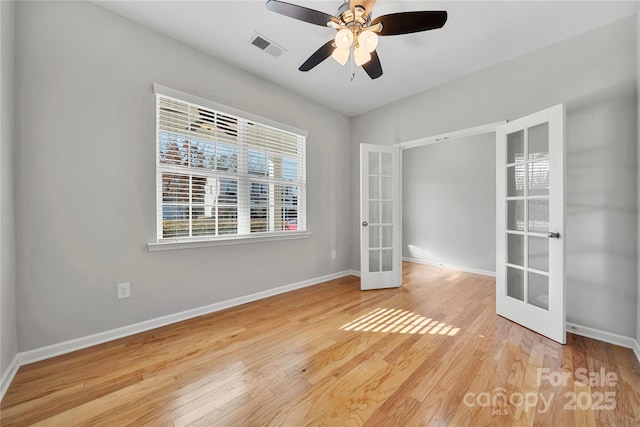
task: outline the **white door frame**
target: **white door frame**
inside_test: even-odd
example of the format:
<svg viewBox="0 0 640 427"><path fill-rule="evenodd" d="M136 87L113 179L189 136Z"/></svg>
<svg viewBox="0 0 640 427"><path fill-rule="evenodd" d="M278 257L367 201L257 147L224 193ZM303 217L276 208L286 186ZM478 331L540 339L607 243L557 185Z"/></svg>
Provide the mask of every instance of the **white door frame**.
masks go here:
<svg viewBox="0 0 640 427"><path fill-rule="evenodd" d="M496 122L469 128L454 131L404 142L394 144L394 146L401 148L403 150L442 142L446 142L461 138L495 132L498 127L507 123L507 120L506 120Z"/></svg>

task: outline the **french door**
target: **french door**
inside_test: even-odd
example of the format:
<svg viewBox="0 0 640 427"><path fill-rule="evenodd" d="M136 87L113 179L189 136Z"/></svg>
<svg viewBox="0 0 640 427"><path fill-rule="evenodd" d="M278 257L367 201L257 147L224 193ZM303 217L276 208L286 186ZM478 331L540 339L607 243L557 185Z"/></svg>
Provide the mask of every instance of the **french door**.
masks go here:
<svg viewBox="0 0 640 427"><path fill-rule="evenodd" d="M496 131L496 146L497 222L496 309L498 314L563 344L566 342L565 322L564 225L564 132L565 106L561 104L499 126Z"/></svg>
<svg viewBox="0 0 640 427"><path fill-rule="evenodd" d="M400 153L397 147L368 144L360 144L360 169L361 173L360 186L361 271L361 290L401 287L402 277L401 250L400 185Z"/></svg>

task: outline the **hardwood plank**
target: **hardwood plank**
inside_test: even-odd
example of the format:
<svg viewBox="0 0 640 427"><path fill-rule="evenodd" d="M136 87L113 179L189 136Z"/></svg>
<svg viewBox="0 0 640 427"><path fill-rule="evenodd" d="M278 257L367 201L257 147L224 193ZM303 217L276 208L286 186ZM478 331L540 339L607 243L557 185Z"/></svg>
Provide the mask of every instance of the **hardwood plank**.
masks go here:
<svg viewBox="0 0 640 427"><path fill-rule="evenodd" d="M0 405L1 426L176 426L180 425L235 426L327 425L344 426L430 425L561 426L640 425L640 365L630 350L569 334L564 347L495 314L495 281L489 277L403 262L403 288L360 292L358 277L343 278L221 311L22 367ZM616 384L586 384L575 374L579 368L588 374L603 370L616 374ZM597 393L610 393L617 406L609 411L583 404L588 397L597 398ZM528 408L509 398L518 394L548 398ZM567 378L560 385L540 377L540 372ZM582 395L574 410L568 404L572 395Z"/></svg>

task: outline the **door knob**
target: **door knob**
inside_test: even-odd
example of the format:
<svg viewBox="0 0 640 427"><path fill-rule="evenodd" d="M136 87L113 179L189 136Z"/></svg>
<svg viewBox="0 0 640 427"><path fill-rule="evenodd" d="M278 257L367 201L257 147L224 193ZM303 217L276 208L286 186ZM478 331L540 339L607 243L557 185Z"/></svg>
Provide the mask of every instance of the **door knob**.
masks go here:
<svg viewBox="0 0 640 427"><path fill-rule="evenodd" d="M364 227L368 226L368 222L367 221L363 221L362 224Z"/></svg>
<svg viewBox="0 0 640 427"><path fill-rule="evenodd" d="M551 238L558 239L560 237L560 233L558 232L548 232L547 236L549 237L547 238Z"/></svg>

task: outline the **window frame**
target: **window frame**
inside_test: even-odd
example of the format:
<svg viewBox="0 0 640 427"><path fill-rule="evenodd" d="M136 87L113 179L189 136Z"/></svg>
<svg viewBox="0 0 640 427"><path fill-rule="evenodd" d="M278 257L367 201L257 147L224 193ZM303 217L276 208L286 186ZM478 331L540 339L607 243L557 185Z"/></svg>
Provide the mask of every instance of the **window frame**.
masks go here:
<svg viewBox="0 0 640 427"><path fill-rule="evenodd" d="M155 174L156 241L147 243L149 251L190 248L295 239L309 238L311 234L306 227L306 142L308 135L307 131L266 118L230 107L196 96L157 84L152 84L155 97L155 136L156 140L155 153ZM198 175L210 176L220 180L222 175L227 175L223 179L235 180L237 184L237 198L236 203L237 225L236 234L192 236L191 229L193 219L189 221L190 236L182 237L163 237L163 226L164 210L167 206L163 202L163 174L167 169L196 171L189 166L175 166L160 164L160 119L159 108L160 96L218 112L235 118L244 126L249 122L287 132L304 139L298 147L298 158L302 158L303 164L298 166L296 181L288 181L267 176L252 176L248 169L248 160L240 157L247 157L250 150L249 141L244 134L247 128L238 127L238 159L237 172L225 174L217 170L197 169ZM297 200L297 230L251 232L251 198L250 191L252 183L275 185L297 187L298 191ZM189 207L194 203L189 194ZM188 175L191 181L194 175ZM216 217L216 225L220 221ZM189 189L194 185L190 182ZM283 204L282 209L287 209Z"/></svg>

